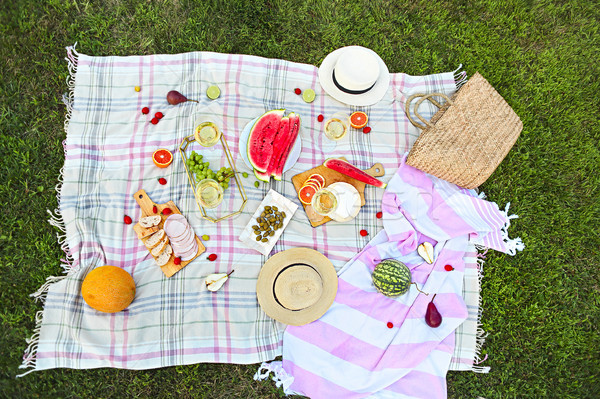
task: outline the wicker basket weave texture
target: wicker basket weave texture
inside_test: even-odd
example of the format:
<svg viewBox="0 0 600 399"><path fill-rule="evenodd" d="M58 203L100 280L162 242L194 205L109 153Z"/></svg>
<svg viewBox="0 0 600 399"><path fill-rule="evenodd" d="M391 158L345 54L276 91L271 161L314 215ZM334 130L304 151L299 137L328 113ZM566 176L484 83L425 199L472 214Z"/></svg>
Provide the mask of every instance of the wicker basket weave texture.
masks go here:
<svg viewBox="0 0 600 399"><path fill-rule="evenodd" d="M453 105L447 103L434 115L413 146L407 159L408 164L433 175L466 188L476 188L485 182L506 156L518 138L523 126L519 117L502 97L480 74L476 73L452 98Z"/></svg>

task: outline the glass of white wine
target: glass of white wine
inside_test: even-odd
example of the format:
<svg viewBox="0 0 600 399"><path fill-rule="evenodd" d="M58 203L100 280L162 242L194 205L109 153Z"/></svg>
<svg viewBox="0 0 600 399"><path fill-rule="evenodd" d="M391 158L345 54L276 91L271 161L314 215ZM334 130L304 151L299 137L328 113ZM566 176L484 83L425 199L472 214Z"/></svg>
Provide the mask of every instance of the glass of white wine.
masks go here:
<svg viewBox="0 0 600 399"><path fill-rule="evenodd" d="M202 179L197 185L197 197L204 208L212 209L218 206L222 202L223 198L223 189L221 185L215 180L211 179Z"/></svg>
<svg viewBox="0 0 600 399"><path fill-rule="evenodd" d="M334 114L325 122L324 129L325 136L329 139L335 141L342 139L346 134L350 126L350 119L349 115L343 112L338 112Z"/></svg>
<svg viewBox="0 0 600 399"><path fill-rule="evenodd" d="M326 188L322 188L315 193L311 201L311 206L319 215L323 216L327 216L336 211L338 205L338 201L337 197L334 192Z"/></svg>
<svg viewBox="0 0 600 399"><path fill-rule="evenodd" d="M205 121L196 126L194 133L195 138L198 143L204 147L210 147L216 144L219 140L221 136L221 133L218 127L215 123L209 121Z"/></svg>

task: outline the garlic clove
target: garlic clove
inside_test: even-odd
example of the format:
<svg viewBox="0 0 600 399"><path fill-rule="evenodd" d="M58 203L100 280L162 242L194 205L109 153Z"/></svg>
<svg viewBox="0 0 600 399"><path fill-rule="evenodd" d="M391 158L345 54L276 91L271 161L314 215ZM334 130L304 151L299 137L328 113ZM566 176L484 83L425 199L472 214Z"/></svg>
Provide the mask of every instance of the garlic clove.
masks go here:
<svg viewBox="0 0 600 399"><path fill-rule="evenodd" d="M233 270L229 274L225 273L209 274L205 279L205 284L208 290L215 292L219 290L224 284L228 279Z"/></svg>
<svg viewBox="0 0 600 399"><path fill-rule="evenodd" d="M418 253L427 263L432 264L434 260L434 249L433 245L429 242L425 242L420 245L419 245L417 249Z"/></svg>

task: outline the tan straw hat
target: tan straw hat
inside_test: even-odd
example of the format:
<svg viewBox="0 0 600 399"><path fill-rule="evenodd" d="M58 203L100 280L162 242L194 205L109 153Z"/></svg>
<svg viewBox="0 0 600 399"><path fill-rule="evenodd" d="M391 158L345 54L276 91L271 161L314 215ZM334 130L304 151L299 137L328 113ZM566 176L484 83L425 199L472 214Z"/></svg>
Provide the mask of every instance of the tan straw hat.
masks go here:
<svg viewBox="0 0 600 399"><path fill-rule="evenodd" d="M276 254L265 262L258 277L257 286L257 295L260 306L268 316L285 324L298 326L306 324L318 319L327 311L333 302L337 293L338 281L336 272L331 262L319 252L309 248L293 248Z"/></svg>
<svg viewBox="0 0 600 399"><path fill-rule="evenodd" d="M345 104L357 106L368 106L379 102L384 96L389 86L390 78L389 70L379 55L372 50L359 46L346 46L338 49L327 55L321 64L318 73L320 83L326 93L335 99Z"/></svg>

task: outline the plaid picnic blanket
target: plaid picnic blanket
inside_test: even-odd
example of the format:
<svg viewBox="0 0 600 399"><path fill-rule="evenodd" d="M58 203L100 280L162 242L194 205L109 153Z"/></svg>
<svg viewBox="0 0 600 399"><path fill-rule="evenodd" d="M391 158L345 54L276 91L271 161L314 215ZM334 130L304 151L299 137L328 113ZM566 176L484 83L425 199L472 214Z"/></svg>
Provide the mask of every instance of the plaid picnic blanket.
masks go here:
<svg viewBox="0 0 600 399"><path fill-rule="evenodd" d="M385 169L384 182L390 179L419 133L404 115L404 99L416 92L443 92L450 95L466 80L465 73L457 71L425 76L412 76L398 72L391 75L390 88L381 102L371 107L350 108L328 97L319 86L316 66L254 56L197 52L181 54L117 57L92 57L68 48L67 59L71 74L68 82L65 159L58 191L59 206L49 221L61 230L57 237L66 254L62 264L66 274L50 278L33 296L45 305L36 318L38 323L24 355L23 369L39 370L62 367L75 368L109 367L143 369L202 362L254 364L282 355L282 336L285 326L269 318L260 309L255 290L257 276L267 257L244 246L237 238L270 187L299 205L290 177L323 163L327 157L342 156L363 170L380 161ZM221 127L239 171L250 172L250 178L242 179L248 200L241 214L215 224L202 218L177 150L183 139L192 133L196 122L212 116ZM202 255L169 279L165 277L123 216L128 214L136 222L142 213L132 195L141 188L158 204L172 200L199 235L209 235L206 254L217 253L218 259L212 262ZM300 114L302 151L296 165L285 173L283 181L255 186L251 171L240 158L239 134L250 121L266 111L282 107ZM347 223L332 222L314 229L300 207L271 254L294 247L312 247L327 256L338 270L355 255L382 229L382 221L374 216L380 210L383 190L368 186L365 191L366 204L356 219ZM135 300L126 311L113 314L100 313L87 306L80 295L81 282L91 269L106 264L121 267L133 276L137 289ZM478 330L480 273L474 246L467 254L464 295L470 315L457 332L457 345L451 369L474 370L483 333ZM361 109L369 115L370 135L353 130L338 144L325 139L317 116ZM212 293L203 288L203 277L209 274L234 271L222 290ZM170 167L162 169L155 167L150 156L158 148L169 148L176 157ZM174 106L167 104L166 93L175 89L200 103L189 102ZM314 89L318 98L307 104L293 89ZM217 84L222 95L214 102L205 97L206 88ZM237 210L243 201L236 196L226 199L222 207ZM425 103L419 113L429 118L436 110ZM149 122L155 111L165 115L156 125ZM150 115L141 114L142 107L150 107ZM158 183L160 176L167 180L166 186ZM358 233L363 229L370 233L366 238Z"/></svg>

